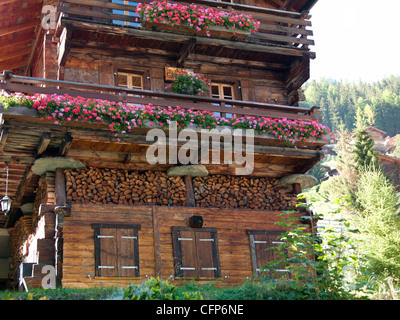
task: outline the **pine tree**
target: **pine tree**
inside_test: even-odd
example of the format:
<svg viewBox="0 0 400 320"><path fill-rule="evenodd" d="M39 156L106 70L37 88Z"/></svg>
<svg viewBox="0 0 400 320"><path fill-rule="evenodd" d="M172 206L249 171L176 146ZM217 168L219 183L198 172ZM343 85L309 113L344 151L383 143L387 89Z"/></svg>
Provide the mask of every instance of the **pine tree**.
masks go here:
<svg viewBox="0 0 400 320"><path fill-rule="evenodd" d="M375 142L365 129L362 129L357 132L353 151L355 155L355 161L357 169L376 167L378 163L377 153L378 154L375 150Z"/></svg>

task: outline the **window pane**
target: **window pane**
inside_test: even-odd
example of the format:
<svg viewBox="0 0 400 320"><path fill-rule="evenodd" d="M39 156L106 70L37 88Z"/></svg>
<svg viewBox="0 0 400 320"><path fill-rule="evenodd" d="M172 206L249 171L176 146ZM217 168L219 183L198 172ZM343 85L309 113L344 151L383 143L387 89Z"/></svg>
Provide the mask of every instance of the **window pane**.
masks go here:
<svg viewBox="0 0 400 320"><path fill-rule="evenodd" d="M132 88L139 89L143 89L142 80L142 76L140 75L132 75Z"/></svg>
<svg viewBox="0 0 400 320"><path fill-rule="evenodd" d="M217 85L212 85L212 95L214 98L218 98L220 97L219 86Z"/></svg>
<svg viewBox="0 0 400 320"><path fill-rule="evenodd" d="M233 91L231 86L223 86L223 93L224 99L231 99L229 100L233 99L233 94L232 90Z"/></svg>
<svg viewBox="0 0 400 320"><path fill-rule="evenodd" d="M123 74L118 74L118 86L121 87L128 87L128 79L127 75Z"/></svg>

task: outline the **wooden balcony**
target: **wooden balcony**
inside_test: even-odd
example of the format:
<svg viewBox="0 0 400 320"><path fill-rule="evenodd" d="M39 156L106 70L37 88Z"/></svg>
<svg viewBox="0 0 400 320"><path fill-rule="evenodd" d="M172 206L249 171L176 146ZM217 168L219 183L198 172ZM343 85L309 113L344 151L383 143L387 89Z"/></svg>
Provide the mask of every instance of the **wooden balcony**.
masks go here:
<svg viewBox="0 0 400 320"><path fill-rule="evenodd" d="M234 10L238 13L246 14L261 22L259 29L256 33L252 33L242 40L237 40L233 35L231 39L184 34L176 30L172 32L162 32L155 28L151 29L144 29L139 18L135 15L136 5L119 4L97 0L61 0L57 10L60 14L59 25L71 30L75 28L88 32L92 30L103 33L111 33L115 36L128 36L141 39L140 44L135 40L134 46L147 46L154 51L167 48L166 43L172 43L170 52L178 49L176 44L190 43L191 49L196 45L196 52L199 56L207 49L209 55L214 55L210 46L229 48L231 50L224 53L222 49L218 50L218 56L228 58L229 56L246 57L252 61L257 60L257 54L249 55L249 52L274 54L301 57L306 55L313 59L316 55L308 48L315 43L310 37L314 34L309 28L311 24L309 11L297 12L280 10L209 0L194 1L196 5L207 7L216 7L226 11ZM82 39L82 46L84 41L90 46L94 38ZM187 5L187 2L178 0L174 1ZM181 51L189 51L186 45ZM152 0L145 0L141 3L148 3Z"/></svg>
<svg viewBox="0 0 400 320"><path fill-rule="evenodd" d="M239 100L218 99L205 96L196 96L179 94L157 91L133 89L118 87L57 80L36 78L14 75L11 72L5 71L0 76L0 89L10 92L20 92L31 95L36 94L53 94L62 95L66 94L73 97L81 97L93 99L99 99L118 102L126 102L138 105L145 105L150 104L161 108L178 106L184 109L187 109L212 112L219 116L234 115L238 117L250 117L283 118L291 120L302 119L300 120L320 121L319 107L307 108L299 107Z"/></svg>

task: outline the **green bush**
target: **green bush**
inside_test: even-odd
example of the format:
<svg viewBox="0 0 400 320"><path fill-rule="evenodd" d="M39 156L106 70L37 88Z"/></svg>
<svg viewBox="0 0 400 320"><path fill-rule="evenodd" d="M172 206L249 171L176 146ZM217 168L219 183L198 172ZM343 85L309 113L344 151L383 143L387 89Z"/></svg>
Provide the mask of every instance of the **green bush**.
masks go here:
<svg viewBox="0 0 400 320"><path fill-rule="evenodd" d="M158 278L152 278L140 285L130 285L125 291L124 295L124 299L129 300L202 300L202 296L197 292L183 292L177 289L175 285L171 284L166 280L163 281Z"/></svg>
<svg viewBox="0 0 400 320"><path fill-rule="evenodd" d="M315 230L307 228L292 212L285 212L282 220L278 224L286 230L280 237L280 245L269 248L278 252L279 260L270 262L263 268L265 272L265 281L276 282L281 287L286 287L286 291L291 294L292 298L299 299L331 300L346 299L356 299L355 293L365 284L353 275L349 284L349 270L355 274L360 272L363 267L362 260L354 254L355 247L349 235L359 231L351 227L349 222L339 217L338 221L343 225L340 231L329 227L317 234ZM278 278L281 274L274 271L283 268L288 270L290 277ZM342 212L337 209L337 216Z"/></svg>
<svg viewBox="0 0 400 320"><path fill-rule="evenodd" d="M360 214L358 220L362 234L359 245L370 259L371 271L375 273L379 278L384 278L389 277L400 278L400 224L399 207L397 194L393 186L379 169L373 170L364 170L360 172L360 176L358 182L358 189L356 193L356 199Z"/></svg>

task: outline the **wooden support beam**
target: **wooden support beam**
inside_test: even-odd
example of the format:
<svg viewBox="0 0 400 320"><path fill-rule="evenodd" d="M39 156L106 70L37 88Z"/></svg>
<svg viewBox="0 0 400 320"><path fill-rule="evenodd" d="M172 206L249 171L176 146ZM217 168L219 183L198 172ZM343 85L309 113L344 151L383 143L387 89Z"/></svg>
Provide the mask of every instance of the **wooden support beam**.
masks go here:
<svg viewBox="0 0 400 320"><path fill-rule="evenodd" d="M193 187L192 181L192 177L190 175L186 175L185 177L184 175L184 180L186 187L186 202L188 207L194 207L196 206Z"/></svg>
<svg viewBox="0 0 400 320"><path fill-rule="evenodd" d="M59 155L61 156L65 156L68 152L72 144L73 138L70 132L66 132L66 133L62 141L59 151Z"/></svg>
<svg viewBox="0 0 400 320"><path fill-rule="evenodd" d="M66 204L66 191L65 182L64 169L62 168L56 168L55 175L55 190L56 204L59 206L65 206Z"/></svg>
<svg viewBox="0 0 400 320"><path fill-rule="evenodd" d="M7 141L9 130L8 128L4 128L1 130L0 139L0 152L3 152L5 146Z"/></svg>
<svg viewBox="0 0 400 320"><path fill-rule="evenodd" d="M29 184L34 174L32 170L31 171L31 166L29 166L26 171L25 174L20 183L17 193L16 192L17 197L15 202L18 204L21 204L23 198L25 193L25 191Z"/></svg>
<svg viewBox="0 0 400 320"><path fill-rule="evenodd" d="M65 27L62 32L60 38L57 49L58 63L59 66L65 66L66 61L68 56L71 49L72 39L72 32L71 28L67 27Z"/></svg>
<svg viewBox="0 0 400 320"><path fill-rule="evenodd" d="M196 42L196 40L194 37L191 41L184 45L180 53L180 56L177 62L177 67L183 67L186 60L189 55L192 51L195 46Z"/></svg>
<svg viewBox="0 0 400 320"><path fill-rule="evenodd" d="M51 140L51 134L48 132L44 132L38 145L36 153L36 156L39 156L44 153L44 152L47 148Z"/></svg>

